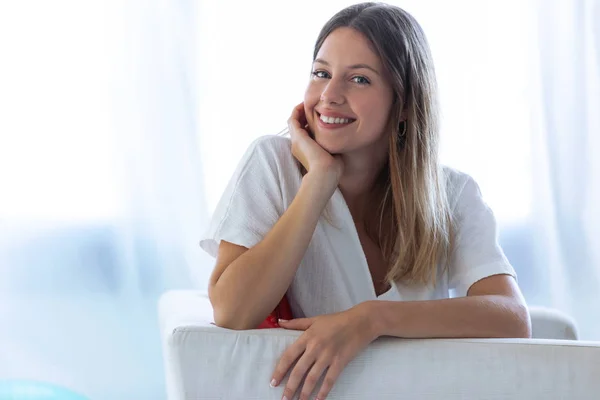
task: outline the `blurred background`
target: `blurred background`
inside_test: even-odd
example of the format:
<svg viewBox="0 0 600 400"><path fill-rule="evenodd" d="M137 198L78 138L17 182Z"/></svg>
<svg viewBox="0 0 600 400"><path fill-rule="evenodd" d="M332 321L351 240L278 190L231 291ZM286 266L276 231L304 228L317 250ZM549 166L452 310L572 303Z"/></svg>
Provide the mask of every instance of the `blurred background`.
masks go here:
<svg viewBox="0 0 600 400"><path fill-rule="evenodd" d="M91 399L164 399L165 391L156 306L161 292L179 288L205 289L213 262L197 245L214 207L243 152L254 138L283 130L294 105L302 101L311 66L312 47L322 25L338 10L357 1L323 1L59 0L0 0L0 380L25 379L49 382L72 389ZM427 33L436 65L443 109L442 162L473 175L500 222L501 245L517 271L528 304L556 307L576 318L582 339L600 341L600 26L600 0L392 0L414 15Z"/></svg>

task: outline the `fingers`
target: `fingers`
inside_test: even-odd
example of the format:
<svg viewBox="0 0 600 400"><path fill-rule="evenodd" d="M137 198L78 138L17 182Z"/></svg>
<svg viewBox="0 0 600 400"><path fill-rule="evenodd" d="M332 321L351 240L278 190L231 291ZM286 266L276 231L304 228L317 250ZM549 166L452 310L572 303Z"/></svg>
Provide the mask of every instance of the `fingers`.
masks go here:
<svg viewBox="0 0 600 400"><path fill-rule="evenodd" d="M299 103L294 109L288 121L288 127L292 144L292 153L297 160L308 170L310 169L309 162L307 158L307 152L306 141L309 137L308 133L304 128L300 121L304 114L304 107L303 103Z"/></svg>
<svg viewBox="0 0 600 400"><path fill-rule="evenodd" d="M304 103L299 103L301 104L296 105L293 110L291 115L287 122L289 122L293 120L300 122L300 118L302 113L303 115L304 107Z"/></svg>
<svg viewBox="0 0 600 400"><path fill-rule="evenodd" d="M299 387L304 377L309 370L313 365L315 361L315 357L313 353L308 352L304 352L304 353L298 362L293 369L289 377L288 381L284 390L282 399L286 399L291 400Z"/></svg>
<svg viewBox="0 0 600 400"><path fill-rule="evenodd" d="M285 329L298 330L307 330L312 324L312 319L310 318L296 318L298 319L288 320L280 320L278 321L280 326Z"/></svg>
<svg viewBox="0 0 600 400"><path fill-rule="evenodd" d="M334 361L329 368L317 396L317 400L322 400L326 399L326 398L333 387L335 383L339 377L344 367L342 363Z"/></svg>
<svg viewBox="0 0 600 400"><path fill-rule="evenodd" d="M294 122L297 122L297 126L303 129L307 128L307 120L304 105L304 103L301 103L294 107L293 111L289 119L288 120L288 125L289 125Z"/></svg>
<svg viewBox="0 0 600 400"><path fill-rule="evenodd" d="M301 392L300 396L300 400L308 400L315 388L317 383L323 374L326 370L328 366L328 358L321 358L315 362L307 376L304 382Z"/></svg>
<svg viewBox="0 0 600 400"><path fill-rule="evenodd" d="M283 379L291 367L294 362L304 353L305 348L305 344L298 339L295 343L288 347L279 360L272 377L271 386L277 386Z"/></svg>
<svg viewBox="0 0 600 400"><path fill-rule="evenodd" d="M304 400L309 399L321 377L326 371L326 374L317 396L317 400L324 400L330 392L343 369L343 363L335 361L331 363L332 357L321 354L321 355L305 351L291 373L283 393L283 399L292 399L294 395L297 391L305 376L299 399Z"/></svg>
<svg viewBox="0 0 600 400"><path fill-rule="evenodd" d="M292 136L296 133L301 132L301 130L304 130L306 123L306 118L304 112L304 103L300 103L294 108L292 113L288 121L288 127Z"/></svg>
<svg viewBox="0 0 600 400"><path fill-rule="evenodd" d="M295 110L297 110L298 114L297 119L303 129L306 128L307 122L306 114L305 112L304 103L300 103L296 108Z"/></svg>
<svg viewBox="0 0 600 400"><path fill-rule="evenodd" d="M297 121L301 123L304 118L305 111L304 113L304 102L301 102L301 103L294 107L292 114L292 118L296 119Z"/></svg>

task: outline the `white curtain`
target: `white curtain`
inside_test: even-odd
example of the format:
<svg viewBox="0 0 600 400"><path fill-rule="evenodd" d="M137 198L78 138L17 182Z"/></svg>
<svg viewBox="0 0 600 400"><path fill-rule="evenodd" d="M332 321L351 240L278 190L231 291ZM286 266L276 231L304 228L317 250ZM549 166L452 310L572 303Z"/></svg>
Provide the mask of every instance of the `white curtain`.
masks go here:
<svg viewBox="0 0 600 400"><path fill-rule="evenodd" d="M531 79L535 88L531 99L532 111L532 161L533 191L532 228L535 235L534 247L535 279L531 284L537 284L545 290L545 302L564 310L573 316L578 323L582 338L600 340L600 159L597 154L600 148L600 0L552 0L537 2L536 25L537 46L535 63L531 67Z"/></svg>
<svg viewBox="0 0 600 400"><path fill-rule="evenodd" d="M0 379L28 379L55 382L93 398L164 398L164 383L156 316L156 301L161 292L175 288L205 288L213 262L196 245L210 214L244 150L254 138L282 130L293 106L301 101L309 73L312 47L321 26L338 10L354 2L344 0L289 2L270 0L219 2L180 1L30 1L0 3L0 268L0 347ZM428 35L436 63L443 105L443 162L475 176L501 224L501 242L519 274L519 281L529 303L557 307L576 317L583 338L600 340L600 164L593 151L600 148L599 98L600 10L596 0L560 1L393 0L416 16Z"/></svg>
<svg viewBox="0 0 600 400"><path fill-rule="evenodd" d="M193 1L30 1L0 3L0 236L0 379L21 379L54 383L71 389L92 399L161 399L165 397L163 367L156 312L158 295L169 289L194 287L192 268L203 262L196 243L206 221L197 121L197 94L195 48L198 11Z"/></svg>

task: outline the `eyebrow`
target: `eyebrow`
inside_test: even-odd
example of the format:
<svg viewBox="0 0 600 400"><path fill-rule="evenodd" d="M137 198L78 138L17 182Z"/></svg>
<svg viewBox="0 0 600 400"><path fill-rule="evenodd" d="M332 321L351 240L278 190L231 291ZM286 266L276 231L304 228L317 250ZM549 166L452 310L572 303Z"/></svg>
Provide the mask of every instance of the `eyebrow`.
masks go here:
<svg viewBox="0 0 600 400"><path fill-rule="evenodd" d="M382 76L381 75L377 70L366 64L355 64L348 67L350 69L366 69L370 70L380 76ZM319 63L327 66L331 65L326 61L322 59L318 58L314 60L314 63Z"/></svg>

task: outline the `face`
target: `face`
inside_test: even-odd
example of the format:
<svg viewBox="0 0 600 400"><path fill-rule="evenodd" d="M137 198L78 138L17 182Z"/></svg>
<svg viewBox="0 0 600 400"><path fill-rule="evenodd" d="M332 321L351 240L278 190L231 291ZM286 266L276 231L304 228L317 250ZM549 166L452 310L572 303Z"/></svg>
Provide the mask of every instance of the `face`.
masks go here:
<svg viewBox="0 0 600 400"><path fill-rule="evenodd" d="M388 143L387 138L389 134L386 129L393 99L393 90L384 74L384 69L380 59L370 47L368 40L360 33L354 29L343 27L335 30L326 38L319 50L312 69L311 79L305 93L304 104L307 123L317 142L331 154L347 154L359 151L380 151Z"/></svg>

